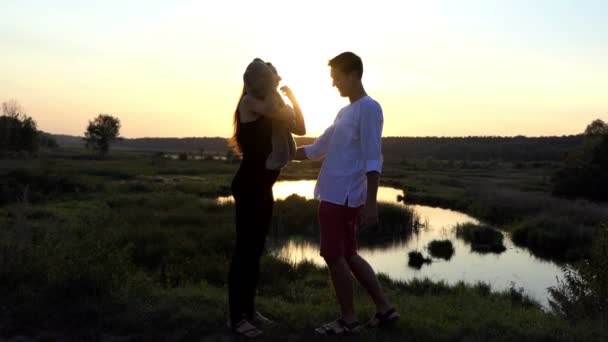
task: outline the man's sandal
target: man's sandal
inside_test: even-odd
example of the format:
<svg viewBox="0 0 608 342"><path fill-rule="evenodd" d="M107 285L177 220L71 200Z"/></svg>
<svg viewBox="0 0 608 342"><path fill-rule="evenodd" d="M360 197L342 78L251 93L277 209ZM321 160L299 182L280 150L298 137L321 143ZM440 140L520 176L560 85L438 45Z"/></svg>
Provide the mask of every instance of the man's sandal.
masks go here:
<svg viewBox="0 0 608 342"><path fill-rule="evenodd" d="M361 324L358 320L350 323L341 318L337 320L323 325L315 329L315 332L321 335L340 335L353 333L357 332L361 328Z"/></svg>
<svg viewBox="0 0 608 342"><path fill-rule="evenodd" d="M382 313L377 312L374 316L366 325L370 328L375 328L384 326L389 325L395 322L401 317L394 307Z"/></svg>

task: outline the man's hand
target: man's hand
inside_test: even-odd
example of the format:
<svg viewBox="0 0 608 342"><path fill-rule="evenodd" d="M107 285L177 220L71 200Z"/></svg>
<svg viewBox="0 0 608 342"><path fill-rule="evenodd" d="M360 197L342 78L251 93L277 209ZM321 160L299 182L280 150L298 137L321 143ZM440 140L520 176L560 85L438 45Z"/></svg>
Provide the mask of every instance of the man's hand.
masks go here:
<svg viewBox="0 0 608 342"><path fill-rule="evenodd" d="M308 159L304 149L303 147L298 147L295 155L294 160L306 160Z"/></svg>
<svg viewBox="0 0 608 342"><path fill-rule="evenodd" d="M373 226L377 226L379 222L377 204L377 193L379 182L379 172L375 171L366 173L367 181L367 196L366 203L361 213L360 220L360 225L363 229L372 227Z"/></svg>
<svg viewBox="0 0 608 342"><path fill-rule="evenodd" d="M360 227L364 229L379 225L378 211L376 202L371 202L366 204L362 210L360 215L359 220Z"/></svg>

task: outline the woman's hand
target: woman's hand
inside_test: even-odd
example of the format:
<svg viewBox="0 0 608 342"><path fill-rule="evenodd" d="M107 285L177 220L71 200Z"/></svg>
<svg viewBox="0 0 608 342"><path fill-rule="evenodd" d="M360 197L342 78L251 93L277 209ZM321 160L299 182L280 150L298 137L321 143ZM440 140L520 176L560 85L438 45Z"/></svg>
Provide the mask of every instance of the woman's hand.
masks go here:
<svg viewBox="0 0 608 342"><path fill-rule="evenodd" d="M291 100L296 97L294 95L292 90L287 86L282 86L280 89L282 93L286 96Z"/></svg>

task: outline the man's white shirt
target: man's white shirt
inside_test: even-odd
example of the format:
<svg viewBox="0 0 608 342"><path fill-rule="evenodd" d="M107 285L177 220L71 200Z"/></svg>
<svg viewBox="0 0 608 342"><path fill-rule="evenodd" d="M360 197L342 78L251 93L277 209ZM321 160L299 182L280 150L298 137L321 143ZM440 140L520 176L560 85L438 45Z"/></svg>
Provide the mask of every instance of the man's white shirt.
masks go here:
<svg viewBox="0 0 608 342"><path fill-rule="evenodd" d="M319 160L325 158L318 177L314 192L315 199L341 205L345 204L348 199L348 207L358 207L365 204L367 196L367 182L366 173L373 171L381 172L383 161L381 147L381 138L383 126L383 114L380 104L367 95L342 108L338 113L332 125L312 144L304 147L307 158L313 160Z"/></svg>

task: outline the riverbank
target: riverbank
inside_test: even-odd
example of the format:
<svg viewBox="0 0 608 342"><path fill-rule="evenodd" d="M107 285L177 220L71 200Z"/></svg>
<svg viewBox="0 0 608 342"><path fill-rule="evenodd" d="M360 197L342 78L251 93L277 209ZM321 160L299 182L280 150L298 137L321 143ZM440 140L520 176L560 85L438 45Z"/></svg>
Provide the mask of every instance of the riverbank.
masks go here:
<svg viewBox="0 0 608 342"><path fill-rule="evenodd" d="M206 336L226 337L226 274L233 241L233 207L229 204L218 204L213 198L225 194L236 165L218 161L177 161L143 157L104 161L61 159L1 162L2 201L0 205L0 296L0 337L28 336L37 338L42 330L74 339L101 339L105 336L121 337L127 340L169 340L202 339ZM446 285L427 281L395 282L382 276L381 281L403 317L393 330L365 333L354 340L522 340L601 340L607 337L606 326L585 321L574 324L543 310L515 289L496 294L486 285ZM258 309L277 321L277 326L267 329L267 340L310 340L314 326L337 317L337 309L326 271L306 262L297 266L269 257L264 257ZM357 303L361 320L370 317L374 310L357 286ZM297 206L285 206L284 210L296 215L301 209Z"/></svg>
<svg viewBox="0 0 608 342"><path fill-rule="evenodd" d="M563 199L552 196L550 179L558 167L556 163L532 162L505 163L497 162L462 162L427 160L404 162L386 161L381 180L382 185L403 189L405 203L426 205L461 211L477 218L499 229L510 233L517 245L528 248L538 257L559 262L577 262L589 256L592 240L600 225L608 221L608 204L596 203L585 200L573 200ZM284 179L297 179L301 178L314 179L317 169L315 164L301 163L290 165L283 174Z"/></svg>

